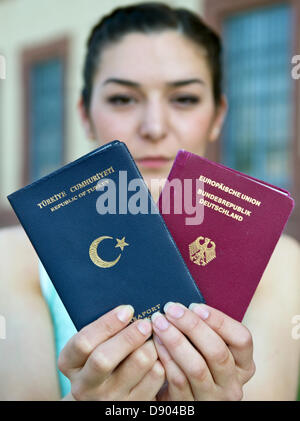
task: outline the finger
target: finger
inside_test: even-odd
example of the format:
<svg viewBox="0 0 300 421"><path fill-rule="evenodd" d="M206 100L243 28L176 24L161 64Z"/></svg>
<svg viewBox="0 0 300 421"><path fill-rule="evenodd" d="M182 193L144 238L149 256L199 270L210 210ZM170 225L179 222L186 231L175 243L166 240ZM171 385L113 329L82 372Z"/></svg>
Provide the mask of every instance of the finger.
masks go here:
<svg viewBox="0 0 300 421"><path fill-rule="evenodd" d="M129 400L139 401L143 401L154 400L159 391L164 383L165 377L165 371L160 361L156 361L150 370L145 375L141 381L132 389L129 396Z"/></svg>
<svg viewBox="0 0 300 421"><path fill-rule="evenodd" d="M80 382L84 385L91 388L103 382L124 359L136 349L142 345L150 336L152 332L152 325L148 319L144 319L133 323L111 338L99 345L90 355L80 373Z"/></svg>
<svg viewBox="0 0 300 421"><path fill-rule="evenodd" d="M159 359L163 365L168 383L168 393L173 401L193 401L194 399L190 385L184 373L180 368L175 362L167 350L163 345L161 341L158 336L154 334L153 336ZM164 391L161 398L165 395L165 391Z"/></svg>
<svg viewBox="0 0 300 421"><path fill-rule="evenodd" d="M107 383L110 389L117 390L120 397L116 396L116 400L121 399L121 396L128 395L133 388L138 385L145 375L151 370L158 358L157 352L153 340L149 340L142 345L128 356L115 370L113 374L107 379Z"/></svg>
<svg viewBox="0 0 300 421"><path fill-rule="evenodd" d="M253 364L253 345L252 336L249 330L243 325L222 312L204 304L191 304L190 309L200 317L210 327L223 338L224 342L228 345L231 352L234 358L236 365L242 369L247 370L251 368Z"/></svg>
<svg viewBox="0 0 300 421"><path fill-rule="evenodd" d="M215 386L214 381L204 358L194 347L186 337L160 313L157 312L152 315L153 329L164 345L167 349L172 358L185 374L191 386L194 396L200 393L202 395L210 392Z"/></svg>
<svg viewBox="0 0 300 421"><path fill-rule="evenodd" d="M58 361L58 367L62 373L66 375L73 370L82 367L91 353L96 347L98 345L117 333L127 325L132 318L134 311L133 307L129 305L123 305L114 309L83 328L70 339L60 353Z"/></svg>
<svg viewBox="0 0 300 421"><path fill-rule="evenodd" d="M188 337L195 347L205 359L214 380L216 384L225 387L233 381L237 379L237 373L234 359L229 349L221 337L193 312L182 305L177 303L167 303L164 308L167 319L183 333Z"/></svg>

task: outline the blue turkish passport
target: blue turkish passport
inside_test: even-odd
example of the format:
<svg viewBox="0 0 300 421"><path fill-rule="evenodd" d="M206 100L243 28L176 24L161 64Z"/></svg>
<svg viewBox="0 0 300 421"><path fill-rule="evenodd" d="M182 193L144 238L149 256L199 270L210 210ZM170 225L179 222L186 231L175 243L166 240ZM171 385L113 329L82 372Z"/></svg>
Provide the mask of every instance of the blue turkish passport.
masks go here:
<svg viewBox="0 0 300 421"><path fill-rule="evenodd" d="M205 302L192 277L125 143L116 140L106 144L8 196L9 201L40 259L75 326L79 330L116 306L123 304L131 304L135 310L133 320L151 317L152 313L161 310L167 301L180 302L187 306L193 302Z"/></svg>

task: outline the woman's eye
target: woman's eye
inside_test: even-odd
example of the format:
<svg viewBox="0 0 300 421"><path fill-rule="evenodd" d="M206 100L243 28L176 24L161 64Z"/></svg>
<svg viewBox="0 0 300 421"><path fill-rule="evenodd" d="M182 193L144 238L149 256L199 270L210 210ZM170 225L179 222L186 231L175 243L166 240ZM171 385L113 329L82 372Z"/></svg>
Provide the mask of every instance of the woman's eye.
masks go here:
<svg viewBox="0 0 300 421"><path fill-rule="evenodd" d="M185 106L192 105L194 105L200 102L199 97L195 96L187 95L182 96L176 97L171 101L174 102L177 104Z"/></svg>
<svg viewBox="0 0 300 421"><path fill-rule="evenodd" d="M123 106L131 104L135 102L135 99L129 96L125 95L114 95L108 98L108 102L113 105L119 106Z"/></svg>

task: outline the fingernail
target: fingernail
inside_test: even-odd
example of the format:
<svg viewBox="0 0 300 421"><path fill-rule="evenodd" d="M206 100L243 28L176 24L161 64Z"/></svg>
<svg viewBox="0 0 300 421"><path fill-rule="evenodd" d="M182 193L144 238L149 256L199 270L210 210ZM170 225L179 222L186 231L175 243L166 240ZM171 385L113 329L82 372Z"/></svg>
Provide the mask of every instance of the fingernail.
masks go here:
<svg viewBox="0 0 300 421"><path fill-rule="evenodd" d="M171 302L168 302L164 307L164 309L165 313L166 313L172 317L177 318L178 318L182 317L184 313L184 309L183 307Z"/></svg>
<svg viewBox="0 0 300 421"><path fill-rule="evenodd" d="M155 327L162 331L167 329L169 325L169 324L165 317L159 312L156 312L152 314L151 319Z"/></svg>
<svg viewBox="0 0 300 421"><path fill-rule="evenodd" d="M123 307L117 312L117 317L120 321L124 323L129 321L132 317L134 313L134 309L131 305L127 305Z"/></svg>
<svg viewBox="0 0 300 421"><path fill-rule="evenodd" d="M190 303L189 309L197 314L201 319L205 320L209 317L209 313L210 314L208 310L204 308L201 304L192 303L191 305Z"/></svg>
<svg viewBox="0 0 300 421"><path fill-rule="evenodd" d="M151 332L152 328L151 324L149 319L143 319L143 320L138 322L137 327L138 329L142 334L146 336Z"/></svg>

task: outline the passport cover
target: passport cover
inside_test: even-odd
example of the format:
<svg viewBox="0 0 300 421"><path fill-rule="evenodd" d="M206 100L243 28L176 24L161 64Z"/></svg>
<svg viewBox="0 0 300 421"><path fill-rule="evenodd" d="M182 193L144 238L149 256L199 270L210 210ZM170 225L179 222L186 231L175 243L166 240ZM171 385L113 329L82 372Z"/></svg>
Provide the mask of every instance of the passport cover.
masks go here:
<svg viewBox="0 0 300 421"><path fill-rule="evenodd" d="M287 191L247 175L184 150L179 150L167 180L175 187L169 188L167 182L162 190L158 202L159 209L193 277L208 305L218 309L238 321L242 320L269 260L293 208L294 202ZM203 218L194 219L195 225L189 220L192 207L185 209L184 202L184 183L190 180L191 203L194 208L194 215L204 212ZM170 208L166 207L169 196ZM176 180L180 180L180 184L175 184Z"/></svg>
<svg viewBox="0 0 300 421"><path fill-rule="evenodd" d="M135 310L134 319L150 317L153 312L161 310L168 301L180 302L187 306L193 302L204 302L203 298L185 264L132 157L124 143L116 140L98 148L69 164L8 196L10 202L20 222L23 226L77 330L88 324L120 304L132 304ZM96 206L99 196L108 191L113 182L116 189L116 206L111 208L111 213L101 214L97 212ZM128 194L128 209L130 200L134 201L134 194L138 194L139 188L148 202L149 213L128 213L124 207L124 194ZM140 181L139 186L129 192L129 182ZM101 193L96 189L97 183L107 184ZM128 186L120 177L122 171L126 171Z"/></svg>

